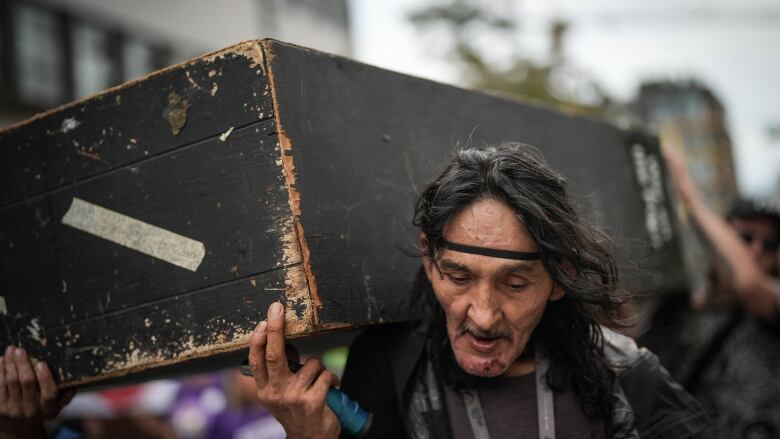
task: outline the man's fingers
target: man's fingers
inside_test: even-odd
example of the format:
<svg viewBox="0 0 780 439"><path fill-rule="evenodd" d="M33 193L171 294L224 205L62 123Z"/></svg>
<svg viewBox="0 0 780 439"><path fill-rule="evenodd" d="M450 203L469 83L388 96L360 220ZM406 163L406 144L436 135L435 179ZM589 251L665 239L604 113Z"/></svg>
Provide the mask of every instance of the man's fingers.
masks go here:
<svg viewBox="0 0 780 439"><path fill-rule="evenodd" d="M8 394L6 384L5 363L5 356L0 356L0 415L1 417L7 407L8 399Z"/></svg>
<svg viewBox="0 0 780 439"><path fill-rule="evenodd" d="M8 414L12 416L19 416L21 412L22 391L20 385L14 359L15 348L11 347L6 351L5 359L6 385L8 393Z"/></svg>
<svg viewBox="0 0 780 439"><path fill-rule="evenodd" d="M328 391L332 387L338 386L339 382L338 377L334 374L326 370L323 370L314 382L309 390L313 399L319 400L325 399Z"/></svg>
<svg viewBox="0 0 780 439"><path fill-rule="evenodd" d="M30 360L25 350L21 348L17 348L15 352L14 359L22 394L22 402L23 414L28 417L38 416L41 414L39 408L39 393L37 379Z"/></svg>
<svg viewBox="0 0 780 439"><path fill-rule="evenodd" d="M296 374L297 378L294 385L296 392L303 392L309 389L321 373L325 368L320 360L310 357Z"/></svg>
<svg viewBox="0 0 780 439"><path fill-rule="evenodd" d="M265 356L268 372L269 382L273 385L281 383L287 377L291 374L287 361L285 352L284 331L284 309L281 303L275 302L269 307L267 319L267 342Z"/></svg>
<svg viewBox="0 0 780 439"><path fill-rule="evenodd" d="M257 326L250 339L249 364L253 374L257 389L264 389L268 381L268 376L265 358L266 345L267 339L267 321L262 321Z"/></svg>
<svg viewBox="0 0 780 439"><path fill-rule="evenodd" d="M52 375L49 369L45 363L40 361L35 365L34 370L40 391L41 403L45 417L52 417L56 416L60 408L59 403L59 391Z"/></svg>

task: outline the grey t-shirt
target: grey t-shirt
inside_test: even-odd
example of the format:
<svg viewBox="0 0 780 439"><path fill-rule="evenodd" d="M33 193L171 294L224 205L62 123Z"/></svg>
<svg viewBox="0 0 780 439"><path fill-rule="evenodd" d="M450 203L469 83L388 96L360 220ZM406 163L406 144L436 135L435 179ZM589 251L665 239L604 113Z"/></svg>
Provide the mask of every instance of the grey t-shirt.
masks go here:
<svg viewBox="0 0 780 439"><path fill-rule="evenodd" d="M534 372L520 377L497 377L481 381L478 392L491 439L510 438L538 438L538 427L535 378ZM584 414L571 389L554 392L554 405L556 432L556 439L606 439L605 420L590 418ZM474 439L462 397L451 387L444 385L444 392L451 430L453 439Z"/></svg>

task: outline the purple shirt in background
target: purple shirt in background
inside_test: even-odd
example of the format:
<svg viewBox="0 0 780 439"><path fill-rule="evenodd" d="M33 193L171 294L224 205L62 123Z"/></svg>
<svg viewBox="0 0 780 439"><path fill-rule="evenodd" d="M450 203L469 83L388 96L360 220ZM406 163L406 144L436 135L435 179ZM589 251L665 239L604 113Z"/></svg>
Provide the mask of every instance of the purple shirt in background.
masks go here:
<svg viewBox="0 0 780 439"><path fill-rule="evenodd" d="M234 409L228 408L228 398L222 378L218 373L203 379L183 383L176 402L170 413L170 421L173 429L179 439L282 439L286 437L283 428L262 406Z"/></svg>
<svg viewBox="0 0 780 439"><path fill-rule="evenodd" d="M286 437L284 430L280 424L271 416L269 412L262 408L251 408L239 411L226 411L219 414L214 418L207 437L217 439L271 439L279 438L281 439Z"/></svg>

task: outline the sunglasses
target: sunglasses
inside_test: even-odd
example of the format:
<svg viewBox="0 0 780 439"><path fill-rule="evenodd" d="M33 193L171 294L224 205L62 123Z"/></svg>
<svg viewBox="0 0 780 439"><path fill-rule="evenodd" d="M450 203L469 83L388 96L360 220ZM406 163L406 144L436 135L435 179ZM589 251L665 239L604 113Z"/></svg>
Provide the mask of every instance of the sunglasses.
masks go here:
<svg viewBox="0 0 780 439"><path fill-rule="evenodd" d="M774 239L770 240L766 239L760 239L753 234L748 232L740 232L739 234L744 242L749 245L756 241L760 241L762 250L766 252L776 251L780 246L780 239Z"/></svg>

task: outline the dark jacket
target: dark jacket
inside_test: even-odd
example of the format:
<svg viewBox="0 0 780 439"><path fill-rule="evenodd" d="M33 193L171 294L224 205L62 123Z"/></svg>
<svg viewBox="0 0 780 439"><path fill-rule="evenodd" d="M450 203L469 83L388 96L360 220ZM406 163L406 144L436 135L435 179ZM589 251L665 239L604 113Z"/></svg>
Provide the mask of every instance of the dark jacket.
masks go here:
<svg viewBox="0 0 780 439"><path fill-rule="evenodd" d="M341 388L373 415L373 424L366 438L392 438L447 437L449 433L448 419L436 386L425 385L426 367L429 362L425 360L425 335L408 324L393 324L368 328L351 346ZM613 391L613 410L610 427L620 438L689 438L703 430L709 422L700 405L685 390L672 380L651 352L637 347L633 340L604 328L605 347L604 355L614 367L617 378Z"/></svg>

